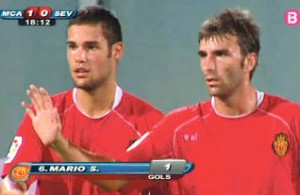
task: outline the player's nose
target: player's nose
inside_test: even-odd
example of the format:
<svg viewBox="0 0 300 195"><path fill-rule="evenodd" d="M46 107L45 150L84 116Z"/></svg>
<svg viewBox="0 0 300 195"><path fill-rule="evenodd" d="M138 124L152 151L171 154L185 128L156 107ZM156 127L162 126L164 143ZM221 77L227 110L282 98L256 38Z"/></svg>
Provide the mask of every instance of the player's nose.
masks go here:
<svg viewBox="0 0 300 195"><path fill-rule="evenodd" d="M78 62L85 62L87 59L87 53L83 48L79 47L75 52L74 54L75 56L75 61Z"/></svg>
<svg viewBox="0 0 300 195"><path fill-rule="evenodd" d="M206 72L206 71L215 70L216 68L216 61L215 57L211 56L207 56L206 58L201 60L201 64L202 70Z"/></svg>

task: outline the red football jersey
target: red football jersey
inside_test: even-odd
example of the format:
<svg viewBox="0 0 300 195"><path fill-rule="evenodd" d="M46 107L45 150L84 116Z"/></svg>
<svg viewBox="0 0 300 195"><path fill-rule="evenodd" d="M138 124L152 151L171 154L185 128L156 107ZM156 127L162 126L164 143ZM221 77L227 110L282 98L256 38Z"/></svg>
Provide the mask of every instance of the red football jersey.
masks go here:
<svg viewBox="0 0 300 195"><path fill-rule="evenodd" d="M52 97L53 103L57 108L61 118L63 135L70 141L76 145L89 151L103 155L114 157L122 153L136 140L147 131L151 130L152 126L163 117L162 113L151 105L143 100L128 93L117 87L113 108L112 110L104 115L97 118L91 118L80 110L76 104L76 88L56 95ZM63 161L56 153L55 151L48 147L44 147L38 136L33 128L31 121L28 115L26 115L20 126L9 153L6 160L2 176L7 175L15 164L23 162L59 162ZM46 180L42 180L38 181L37 194L47 195L60 194L68 195L81 194L89 195L90 194L121 194L118 192L106 192L97 185L90 182L91 181L77 179L71 176L61 178L53 176L49 176ZM29 185L36 178L32 177L28 182Z"/></svg>
<svg viewBox="0 0 300 195"><path fill-rule="evenodd" d="M185 194L194 195L198 194L221 195L283 195L293 195L300 194L299 171L300 150L299 146L300 132L300 109L299 105L283 98L261 93L257 109L250 113L240 116L233 117L223 116L217 113L214 108L213 100L197 104L197 105L176 110L165 116L163 120L159 122L153 131L144 136L129 148L124 158L130 161L139 161L163 158L177 158L184 159L195 164L194 170L180 179L171 182L175 190L170 194Z"/></svg>

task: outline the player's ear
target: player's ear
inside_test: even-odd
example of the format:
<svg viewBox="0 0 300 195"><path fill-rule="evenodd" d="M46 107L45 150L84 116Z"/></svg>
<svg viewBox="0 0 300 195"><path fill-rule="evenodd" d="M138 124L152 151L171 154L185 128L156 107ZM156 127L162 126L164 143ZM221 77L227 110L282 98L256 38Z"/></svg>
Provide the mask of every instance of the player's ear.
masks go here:
<svg viewBox="0 0 300 195"><path fill-rule="evenodd" d="M112 50L112 57L116 59L116 60L120 60L122 58L125 48L124 43L122 42L118 42L114 44L113 43Z"/></svg>
<svg viewBox="0 0 300 195"><path fill-rule="evenodd" d="M248 53L245 58L244 69L245 71L250 72L254 69L257 63L258 57L256 53L254 52L250 52L252 53Z"/></svg>

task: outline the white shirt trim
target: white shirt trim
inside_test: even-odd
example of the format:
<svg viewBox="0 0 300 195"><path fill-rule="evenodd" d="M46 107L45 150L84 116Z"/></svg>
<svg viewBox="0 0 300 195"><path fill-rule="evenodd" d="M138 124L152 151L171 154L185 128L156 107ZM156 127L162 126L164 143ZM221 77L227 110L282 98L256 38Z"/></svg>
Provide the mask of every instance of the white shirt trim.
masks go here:
<svg viewBox="0 0 300 195"><path fill-rule="evenodd" d="M211 99L211 103L212 107L213 108L215 113L219 116L226 118L240 118L248 115L255 111L256 109L247 113L239 115L233 116L224 115L218 112L217 111L215 107L215 100L214 95ZM258 108L261 104L264 98L264 93L257 90L256 91L256 99L257 97L256 107Z"/></svg>
<svg viewBox="0 0 300 195"><path fill-rule="evenodd" d="M89 115L79 108L76 97L77 97L77 87L73 88L73 101L79 111L84 115L89 118L94 119L99 119L107 115L119 105L123 96L123 91L117 84L116 86L116 90L113 104L112 109L105 113L99 116L93 117Z"/></svg>
<svg viewBox="0 0 300 195"><path fill-rule="evenodd" d="M129 152L135 148L143 142L150 134L150 132L146 132L144 135L137 140L131 145L126 149L126 152Z"/></svg>

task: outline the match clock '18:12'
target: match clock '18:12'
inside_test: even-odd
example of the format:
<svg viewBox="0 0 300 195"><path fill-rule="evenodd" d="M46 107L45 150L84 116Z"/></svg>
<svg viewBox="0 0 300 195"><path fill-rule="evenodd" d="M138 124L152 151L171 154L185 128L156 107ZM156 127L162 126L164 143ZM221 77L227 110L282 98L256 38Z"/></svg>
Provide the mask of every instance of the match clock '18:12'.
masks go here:
<svg viewBox="0 0 300 195"><path fill-rule="evenodd" d="M18 19L18 24L22 26L52 26L56 24L56 23L55 19L20 19L19 21Z"/></svg>

